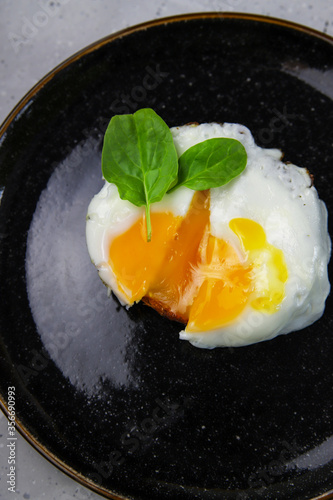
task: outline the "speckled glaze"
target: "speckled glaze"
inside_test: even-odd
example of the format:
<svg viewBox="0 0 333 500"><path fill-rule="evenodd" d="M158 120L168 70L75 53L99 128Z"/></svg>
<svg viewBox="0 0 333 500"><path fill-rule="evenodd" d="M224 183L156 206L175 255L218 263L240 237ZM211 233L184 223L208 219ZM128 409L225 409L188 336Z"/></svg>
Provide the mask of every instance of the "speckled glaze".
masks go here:
<svg viewBox="0 0 333 500"><path fill-rule="evenodd" d="M29 93L3 126L0 153L0 185L3 192L0 209L0 341L1 405L5 407L7 385L15 385L18 425L29 441L62 470L109 498L126 498L138 500L189 499L291 499L330 498L333 487L332 296L321 320L305 330L248 347L233 349L200 350L178 339L179 325L162 318L144 304L126 310L113 298L108 298L87 253L84 233L87 204L101 186L100 159L103 132L112 114L132 112L141 107L152 107L172 126L194 121L239 122L249 127L260 146L282 148L286 160L307 168L314 174L315 184L330 213L333 209L332 181L333 77L333 46L330 38L285 22L250 16L217 13L160 20L122 32L98 43L65 62ZM332 235L332 217L328 218Z"/></svg>

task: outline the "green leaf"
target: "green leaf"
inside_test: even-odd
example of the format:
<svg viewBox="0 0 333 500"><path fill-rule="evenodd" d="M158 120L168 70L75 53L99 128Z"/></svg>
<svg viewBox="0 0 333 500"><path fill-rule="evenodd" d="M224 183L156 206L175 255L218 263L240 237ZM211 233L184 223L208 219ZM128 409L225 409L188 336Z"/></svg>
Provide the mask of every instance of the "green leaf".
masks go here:
<svg viewBox="0 0 333 500"><path fill-rule="evenodd" d="M137 206L145 205L146 209L147 241L151 240L150 215L150 204L161 200L169 188L177 179L178 163L177 154L170 129L163 120L152 109L146 108L137 111L133 114L117 115L112 118L105 134L102 155L102 174L107 181L116 185L121 199L129 201Z"/></svg>
<svg viewBox="0 0 333 500"><path fill-rule="evenodd" d="M181 186L185 186L194 190L204 190L224 185L237 176L244 170L247 162L247 155L244 146L238 141L234 139L224 138L212 138L204 141L193 146L187 150L179 157L178 183L170 189L171 192Z"/></svg>

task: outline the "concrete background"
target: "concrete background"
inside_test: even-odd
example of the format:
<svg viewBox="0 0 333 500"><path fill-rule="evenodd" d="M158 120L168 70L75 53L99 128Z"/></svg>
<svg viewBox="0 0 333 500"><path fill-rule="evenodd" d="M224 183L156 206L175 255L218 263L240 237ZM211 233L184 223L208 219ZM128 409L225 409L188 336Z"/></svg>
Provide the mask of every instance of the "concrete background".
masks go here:
<svg viewBox="0 0 333 500"><path fill-rule="evenodd" d="M306 25L333 36L333 2L329 0L300 1L295 0L159 0L154 2L145 0L0 0L0 123L4 120L10 111L31 87L58 64L77 51L103 37L126 27L152 19L184 13L210 11L229 11L255 13L286 19ZM101 497L84 488L55 468L18 435L17 448L17 474L16 493L7 492L6 475L8 471L6 442L7 430L7 420L0 411L0 498L4 500L43 500L96 500Z"/></svg>

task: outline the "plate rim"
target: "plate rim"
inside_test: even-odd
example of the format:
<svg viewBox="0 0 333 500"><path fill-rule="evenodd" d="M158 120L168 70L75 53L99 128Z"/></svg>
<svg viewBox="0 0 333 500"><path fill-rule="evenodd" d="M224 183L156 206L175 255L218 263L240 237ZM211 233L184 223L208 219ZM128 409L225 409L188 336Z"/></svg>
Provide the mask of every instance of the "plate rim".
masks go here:
<svg viewBox="0 0 333 500"><path fill-rule="evenodd" d="M6 131L18 115L22 112L32 98L55 76L64 69L84 56L97 50L103 46L116 40L140 31L159 26L179 22L186 21L212 19L233 19L275 25L301 32L328 43L333 46L333 36L306 25L276 17L252 13L216 11L209 11L205 12L195 12L173 15L145 21L119 30L97 40L79 50L58 64L43 77L27 92L22 97L10 112L0 126L0 148L6 135ZM116 500L132 500L128 497L122 496L96 484L61 460L40 443L25 427L16 417L15 422L16 428L22 437L43 457L62 472L78 483L105 498ZM316 496L307 500L326 500L333 499L333 489ZM0 392L0 409L8 420L9 414L6 401Z"/></svg>

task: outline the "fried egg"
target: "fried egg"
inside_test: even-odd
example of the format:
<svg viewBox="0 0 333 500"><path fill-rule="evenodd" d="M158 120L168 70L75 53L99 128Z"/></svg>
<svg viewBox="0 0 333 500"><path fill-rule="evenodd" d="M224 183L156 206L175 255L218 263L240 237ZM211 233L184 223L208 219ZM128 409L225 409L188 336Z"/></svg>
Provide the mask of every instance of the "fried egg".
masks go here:
<svg viewBox="0 0 333 500"><path fill-rule="evenodd" d="M320 200L307 170L281 161L281 152L276 149L263 149L256 145L250 131L242 125L209 123L199 125L193 124L171 128L176 149L179 156L190 147L207 139L222 137L237 139L244 145L248 158L246 169L237 177L224 186L199 192L182 187L151 206L152 241L147 242L144 207L137 207L126 201L120 199L116 186L107 182L90 203L87 216L86 233L89 254L103 281L127 308L141 300L169 318L182 322L185 327L180 332L180 339L187 340L197 347L238 346L251 344L304 328L321 317L330 288L327 271L331 248L331 244L327 229L327 211L324 203Z"/></svg>

